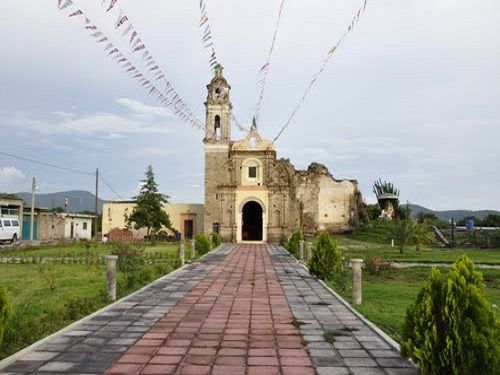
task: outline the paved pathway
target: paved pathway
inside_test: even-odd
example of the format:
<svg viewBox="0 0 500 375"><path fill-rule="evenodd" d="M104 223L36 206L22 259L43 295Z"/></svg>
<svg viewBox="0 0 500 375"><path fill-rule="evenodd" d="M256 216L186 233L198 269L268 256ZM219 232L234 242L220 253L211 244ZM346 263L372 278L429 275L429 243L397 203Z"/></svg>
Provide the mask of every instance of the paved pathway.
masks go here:
<svg viewBox="0 0 500 375"><path fill-rule="evenodd" d="M0 373L31 374L67 373L76 374L205 374L257 375L275 374L284 375L333 374L419 374L386 340L366 325L281 248L269 245L223 245L220 249L208 255L202 260L156 282L137 294L53 337L32 350L22 353L4 368L0 365ZM324 338L327 331L332 338L329 343Z"/></svg>

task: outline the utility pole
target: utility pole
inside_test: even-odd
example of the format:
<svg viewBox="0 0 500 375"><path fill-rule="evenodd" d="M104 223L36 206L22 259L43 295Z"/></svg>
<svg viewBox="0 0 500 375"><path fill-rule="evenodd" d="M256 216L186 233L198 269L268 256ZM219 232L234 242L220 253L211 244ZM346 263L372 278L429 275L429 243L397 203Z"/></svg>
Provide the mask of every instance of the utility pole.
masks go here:
<svg viewBox="0 0 500 375"><path fill-rule="evenodd" d="M34 212L35 198L36 180L33 176L32 181L32 185L31 204L31 209L30 228L30 241L33 241L34 233Z"/></svg>
<svg viewBox="0 0 500 375"><path fill-rule="evenodd" d="M455 222L453 217L451 220L451 247L453 248L455 244L454 234L455 228Z"/></svg>
<svg viewBox="0 0 500 375"><path fill-rule="evenodd" d="M99 170L100 169L96 168L96 173L95 192L95 208L94 212L95 216L94 221L94 234L97 236L98 231L97 233L98 214L98 192L99 174Z"/></svg>

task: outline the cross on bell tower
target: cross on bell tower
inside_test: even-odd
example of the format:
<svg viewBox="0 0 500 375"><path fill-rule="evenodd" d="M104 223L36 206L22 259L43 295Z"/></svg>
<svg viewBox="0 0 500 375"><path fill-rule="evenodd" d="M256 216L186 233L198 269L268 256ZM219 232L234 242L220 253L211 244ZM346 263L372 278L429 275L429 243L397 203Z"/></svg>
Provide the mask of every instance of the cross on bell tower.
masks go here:
<svg viewBox="0 0 500 375"><path fill-rule="evenodd" d="M207 86L208 93L207 100L205 103L206 109L205 142L228 142L231 138L231 117L232 105L229 98L229 94L231 87L227 82L223 75L223 68L219 63L215 68L215 72L214 77L211 82Z"/></svg>

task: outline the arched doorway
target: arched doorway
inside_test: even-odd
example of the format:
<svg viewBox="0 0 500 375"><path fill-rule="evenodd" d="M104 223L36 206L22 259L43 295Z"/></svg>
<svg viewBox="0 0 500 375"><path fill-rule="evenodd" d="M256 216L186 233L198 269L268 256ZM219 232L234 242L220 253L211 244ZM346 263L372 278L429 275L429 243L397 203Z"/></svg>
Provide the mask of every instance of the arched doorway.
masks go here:
<svg viewBox="0 0 500 375"><path fill-rule="evenodd" d="M243 206L242 213L242 237L241 237L243 241L263 241L263 211L262 206L258 203L254 201L249 201Z"/></svg>

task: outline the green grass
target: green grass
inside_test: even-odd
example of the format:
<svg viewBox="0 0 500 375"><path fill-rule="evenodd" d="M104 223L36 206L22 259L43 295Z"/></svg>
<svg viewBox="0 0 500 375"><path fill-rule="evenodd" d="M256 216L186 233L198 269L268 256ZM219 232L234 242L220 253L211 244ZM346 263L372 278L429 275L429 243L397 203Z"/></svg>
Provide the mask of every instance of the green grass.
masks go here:
<svg viewBox="0 0 500 375"><path fill-rule="evenodd" d="M86 266L74 264L69 265L59 264L54 265L60 275L56 279L56 288L52 292L47 281L43 278L40 272L40 265L30 264L0 264L0 284L6 287L13 306L13 318L7 323L4 339L0 346L0 360L56 331L71 323L76 319L87 314L76 310L77 316L73 319L69 317L68 309L66 305L76 298L87 301L85 304L93 311L106 305L106 301L102 297L106 290L106 271L104 266L98 267L93 271L86 270Z"/></svg>
<svg viewBox="0 0 500 375"><path fill-rule="evenodd" d="M0 359L4 358L29 345L106 305L106 267L100 263L94 270L88 270L86 265L80 264L62 264L58 263L52 265L59 275L56 279L56 288L52 291L40 271L42 265L29 263L19 264L0 264L0 286L5 286L13 305L14 315L7 325L4 339L0 346ZM0 252L0 258L5 256L10 257L84 257L87 250L86 243L74 243L63 246L59 245L34 247L27 249ZM178 244L162 244L146 245L146 253L153 255L159 252L163 255L158 264L165 267L156 272L167 273L173 270L176 266L170 260L174 261L178 259ZM153 279L158 277L158 273L142 275L141 279L132 285L122 286L118 284L118 296L123 296L134 291L147 284ZM110 254L114 246L107 244L97 244L97 250L100 255ZM186 259L190 259L190 246L186 246ZM153 271L156 264L143 266ZM119 272L119 281L125 275Z"/></svg>
<svg viewBox="0 0 500 375"><path fill-rule="evenodd" d="M99 289L105 290L106 286L105 280L106 276L106 272L105 267L98 267L95 272L85 270L87 266L74 264L70 265L58 264L57 267L61 275L57 283L57 287L55 291L50 290L47 283L42 277L39 270L41 266L33 264L0 264L0 285L7 287L12 302L15 308L21 305L44 306L52 306L62 304L70 298L77 295L83 297L90 297L96 294Z"/></svg>
<svg viewBox="0 0 500 375"><path fill-rule="evenodd" d="M44 245L12 250L0 250L0 257L41 257L84 257L88 247L92 243L80 242L76 242L74 243L66 244ZM145 252L150 253L157 252L173 254L178 253L179 243L157 243L155 244L144 244L145 248ZM114 244L106 244L98 243L94 245L100 255L104 255L111 254ZM186 244L186 256L190 255L190 246Z"/></svg>
<svg viewBox="0 0 500 375"><path fill-rule="evenodd" d="M353 239L349 236L339 236L337 238L341 249L345 258L362 258L380 256L387 260L401 262L443 263L452 263L458 259L461 255L466 254L476 263L500 265L500 249L481 249L477 248L457 249L434 247L425 247L418 251L415 250L415 246L407 246L401 255L398 248L390 246L390 240L387 245L383 245L376 243L362 241Z"/></svg>
<svg viewBox="0 0 500 375"><path fill-rule="evenodd" d="M428 277L429 272L429 268L412 268L410 269L395 269L387 271L381 275L370 275L366 273L363 274L363 304L359 306L353 306L371 321L397 341L400 342L401 336L400 337L401 328L405 318L406 310L414 302L419 291ZM486 295L491 303L500 306L500 270L494 270L480 270L483 274L486 285ZM352 302L350 290L344 291L338 290L332 282L327 283L340 294L349 302ZM447 268L440 268L443 273L449 272ZM497 316L500 316L496 307Z"/></svg>

